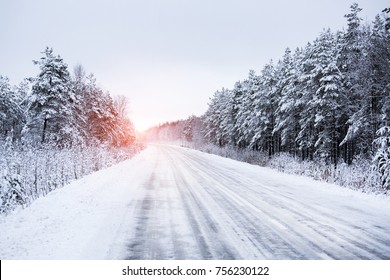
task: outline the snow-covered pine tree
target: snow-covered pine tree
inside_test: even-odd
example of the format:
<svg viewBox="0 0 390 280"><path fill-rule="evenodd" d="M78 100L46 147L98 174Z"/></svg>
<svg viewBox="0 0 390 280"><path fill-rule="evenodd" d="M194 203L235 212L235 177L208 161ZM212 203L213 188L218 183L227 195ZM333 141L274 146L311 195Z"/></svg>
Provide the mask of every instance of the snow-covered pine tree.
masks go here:
<svg viewBox="0 0 390 280"><path fill-rule="evenodd" d="M47 47L42 58L34 63L39 66L41 72L36 77L32 79L32 91L28 99L27 122L23 133L24 141L31 144L49 144L61 147L73 145L80 140L79 135L79 127L76 117L75 105L76 99L72 88L70 75L66 65L60 56L55 56L52 49Z"/></svg>
<svg viewBox="0 0 390 280"><path fill-rule="evenodd" d="M228 143L237 146L243 136L243 132L241 128L237 122L241 111L245 110L244 105L245 100L248 95L248 85L247 81L239 81L235 83L234 87L231 92L231 100L226 102L224 108L222 112L224 116L223 119L222 125L224 133L228 139Z"/></svg>
<svg viewBox="0 0 390 280"><path fill-rule="evenodd" d="M231 90L226 90L220 97L218 104L219 114L218 140L219 146L224 146L230 144L234 144L233 139L235 134L234 127L234 121L235 123L234 116L235 112L233 106L238 104L234 102L234 97L237 96L237 92L235 93ZM239 109L236 107L237 111Z"/></svg>
<svg viewBox="0 0 390 280"><path fill-rule="evenodd" d="M253 136L251 140L250 146L257 150L267 152L271 156L274 152L274 140L273 133L275 121L275 115L276 105L278 101L276 86L277 84L277 78L275 68L272 61L264 67L261 73L259 90L254 95L254 109L251 122L253 131Z"/></svg>
<svg viewBox="0 0 390 280"><path fill-rule="evenodd" d="M296 141L299 131L299 123L300 113L303 109L302 108L303 104L297 102L301 99L302 89L301 91L302 86L299 82L299 78L301 74L302 49L297 49L292 57L291 55L291 50L287 49L283 58L284 68L284 74L280 82L281 86L281 95L275 111L275 127L273 132L279 134L281 138L281 145L282 151L286 151L296 156L298 155L298 146Z"/></svg>
<svg viewBox="0 0 390 280"><path fill-rule="evenodd" d="M348 128L345 136L340 145L342 146L345 162L351 163L356 154L360 152L356 144L359 144L359 140L363 140L360 136L361 131L364 127L365 123L361 116L362 100L365 92L364 87L365 83L362 76L367 69L365 69L364 60L364 48L363 44L364 40L361 25L362 19L358 16L362 9L361 9L356 2L351 7L351 13L344 15L347 18L348 26L342 37L340 46L339 67L344 77L344 90L347 97L348 103L347 107L348 111L347 113L349 117L348 124Z"/></svg>
<svg viewBox="0 0 390 280"><path fill-rule="evenodd" d="M0 76L0 140L4 140L9 137L14 140L16 130L21 126L19 125L22 121L22 112L15 92L12 88L7 77Z"/></svg>
<svg viewBox="0 0 390 280"><path fill-rule="evenodd" d="M294 150L296 135L294 135L298 124L298 119L292 120L295 118L294 113L295 101L297 98L295 92L298 87L298 79L297 74L301 71L294 65L294 61L289 48L286 48L283 58L279 60L275 71L276 81L273 106L273 132L272 130L274 151L277 152L283 151L287 143L292 152Z"/></svg>
<svg viewBox="0 0 390 280"><path fill-rule="evenodd" d="M88 145L97 145L103 143L113 144L115 136L114 130L115 126L115 118L116 118L113 106L113 102L110 96L102 91L96 84L96 78L91 74L87 76L82 88L83 102L83 109L86 120L87 142Z"/></svg>
<svg viewBox="0 0 390 280"><path fill-rule="evenodd" d="M369 74L370 74L368 82L370 82L370 102L371 100L370 108L371 122L372 129L388 125L390 120L390 108L387 108L390 104L390 29L386 27L386 16L382 16L378 15L374 21L369 43L369 50L367 58L370 70Z"/></svg>
<svg viewBox="0 0 390 280"><path fill-rule="evenodd" d="M301 92L300 98L297 102L298 104L302 104L302 110L300 111L299 126L299 132L296 138L301 158L304 159L314 159L315 148L314 146L318 138L318 135L315 126L316 109L315 107L314 96L319 86L319 82L317 76L318 74L316 66L315 46L316 42L312 44L307 44L304 50L302 59L301 74L299 78L299 82L301 85Z"/></svg>
<svg viewBox="0 0 390 280"><path fill-rule="evenodd" d="M389 49L390 43L390 8L386 8L382 16L377 16L373 24L372 34L370 40L370 60L372 64L373 74L372 78L375 85L374 87L378 104L378 110L380 110L379 127L377 133L377 137L374 141L374 146L376 149L376 153L373 160L376 170L379 172L382 186L385 190L390 190L390 47Z"/></svg>
<svg viewBox="0 0 390 280"><path fill-rule="evenodd" d="M260 76L256 75L255 70L250 70L249 74L247 79L243 81L243 94L241 98L241 103L240 110L237 111L235 124L234 125L239 137L238 137L236 145L240 148L245 148L249 146L254 135L254 128L258 120L254 117L255 113L254 103L256 96L260 89L260 82L261 84Z"/></svg>
<svg viewBox="0 0 390 280"><path fill-rule="evenodd" d="M313 96L312 105L315 112L315 117L314 126L318 134L317 140L314 146L316 150L315 154L323 158L329 163L337 164L339 153L339 145L341 141L340 137L341 127L345 124L346 118L344 108L347 101L343 91L343 76L337 65L338 53L337 44L337 40L334 34L329 29L320 34L318 41L314 44L312 57L316 66L313 70L313 77L316 83L316 90Z"/></svg>
<svg viewBox="0 0 390 280"><path fill-rule="evenodd" d="M225 89L220 90L222 91L217 91L214 95L209 104L208 110L206 112L204 117L205 121L205 125L203 128L203 132L205 136L205 139L209 140L212 143L222 147L231 142L231 132L233 125L231 118L232 114L232 104L233 94L231 90Z"/></svg>
<svg viewBox="0 0 390 280"><path fill-rule="evenodd" d="M196 118L193 114L193 116L191 116L185 120L184 121L184 125L182 133L182 137L185 141L192 142L193 140L193 129L195 122Z"/></svg>
<svg viewBox="0 0 390 280"><path fill-rule="evenodd" d="M202 131L204 135L204 138L210 143L216 144L217 132L219 124L218 123L217 118L217 114L219 113L217 108L219 95L221 94L220 91L216 91L213 96L210 100L208 104L208 108L203 117L204 121L203 128L202 126Z"/></svg>

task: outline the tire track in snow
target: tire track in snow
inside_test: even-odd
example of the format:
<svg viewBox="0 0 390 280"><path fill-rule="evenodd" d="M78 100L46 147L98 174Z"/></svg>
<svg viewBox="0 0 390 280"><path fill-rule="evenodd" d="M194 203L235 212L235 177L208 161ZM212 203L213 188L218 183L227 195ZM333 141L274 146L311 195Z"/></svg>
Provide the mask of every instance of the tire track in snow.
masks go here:
<svg viewBox="0 0 390 280"><path fill-rule="evenodd" d="M368 219L370 215L361 211L348 202L340 203L340 199L324 192L334 205L322 204L326 200L314 193L320 189L308 190L308 194L302 197L302 191L295 185L279 184L278 180L263 179L253 171L255 167L239 169L234 165L223 164L206 154L171 146L157 146L152 148L157 156L150 159L156 161L150 177L144 185L145 193L138 202L136 216L137 224L128 246L130 259L321 259L325 258L338 259L390 259L389 220L381 227L365 225L364 219L376 224ZM332 209L333 206L340 210L340 214ZM351 213L357 217L351 220Z"/></svg>
<svg viewBox="0 0 390 280"><path fill-rule="evenodd" d="M389 259L390 244L388 241L388 234L384 231L375 230L376 227L365 230L338 216L331 216L327 211L321 211L307 203L301 203L297 197L294 199L283 194L282 192L273 190L269 191L269 187L258 183L254 191L257 195L246 196L248 199L253 201L252 197L263 197L266 193L260 190L265 189L273 195L267 195L267 199L260 200L264 204L268 204L268 208L273 206L273 211L278 212L282 215L284 211L280 211L283 209L294 215L298 219L304 220L311 223L306 225L317 236L316 241L325 238L329 239L327 248L335 247L332 244L343 243L342 250L350 253L343 258L373 259L371 258ZM199 158L194 159L184 153L182 154L188 157L185 162L191 162L188 167L197 166L197 169L206 169L205 176L213 172L213 177L219 177L218 182L224 182L224 187L232 189L237 186L240 187L239 181L234 177L223 171L210 169L209 165ZM282 223L293 232L295 231L286 223L276 216L269 213L277 223ZM245 189L252 189L254 184L245 183ZM326 253L333 258L339 258L333 255L332 250ZM330 234L326 234L324 229L331 230ZM292 215L284 215L286 221ZM305 213L313 213L316 215L308 215ZM299 208L301 213L294 209ZM232 190L239 193L238 189ZM261 207L264 212L266 207ZM294 222L291 218L289 222ZM313 216L318 219L314 220ZM281 207L274 207L278 205ZM328 226L333 225L334 227Z"/></svg>

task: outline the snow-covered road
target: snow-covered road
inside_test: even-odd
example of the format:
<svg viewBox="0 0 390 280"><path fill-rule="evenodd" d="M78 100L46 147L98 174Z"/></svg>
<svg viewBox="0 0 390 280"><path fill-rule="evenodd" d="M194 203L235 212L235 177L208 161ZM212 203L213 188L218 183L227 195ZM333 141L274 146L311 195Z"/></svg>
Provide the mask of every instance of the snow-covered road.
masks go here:
<svg viewBox="0 0 390 280"><path fill-rule="evenodd" d="M19 210L0 220L0 259L329 259L390 259L390 198L363 194L306 178L279 173L271 169L255 166L184 148L162 145L155 145L148 148L130 160L88 176L52 193L36 201L27 209Z"/></svg>

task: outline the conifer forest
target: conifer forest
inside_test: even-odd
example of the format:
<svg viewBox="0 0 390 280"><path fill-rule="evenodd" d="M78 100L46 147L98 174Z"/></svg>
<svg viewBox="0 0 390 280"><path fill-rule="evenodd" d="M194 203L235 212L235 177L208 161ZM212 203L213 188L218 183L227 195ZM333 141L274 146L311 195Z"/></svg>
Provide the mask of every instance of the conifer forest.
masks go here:
<svg viewBox="0 0 390 280"><path fill-rule="evenodd" d="M260 164L268 164L280 170L302 174L367 191L377 189L387 192L390 187L390 8L384 9L382 13L376 16L372 23L364 23L358 14L361 10L357 4L353 4L349 13L345 15L347 26L345 30L339 31L323 30L314 40L303 47L292 50L287 48L283 56L277 61L271 61L258 73L251 69L247 78L237 82L232 89L224 88L214 93L209 103L207 112L201 117L193 116L185 120L160 125L149 130L147 137L153 139L178 140L183 139L205 150Z"/></svg>

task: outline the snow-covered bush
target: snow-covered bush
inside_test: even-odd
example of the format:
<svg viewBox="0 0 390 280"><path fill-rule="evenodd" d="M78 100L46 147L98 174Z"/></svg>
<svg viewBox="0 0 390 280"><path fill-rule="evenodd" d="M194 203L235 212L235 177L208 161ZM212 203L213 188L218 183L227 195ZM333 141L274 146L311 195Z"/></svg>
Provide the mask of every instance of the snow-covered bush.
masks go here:
<svg viewBox="0 0 390 280"><path fill-rule="evenodd" d="M374 159L376 163L375 170L377 170L379 174L382 187L386 190L390 190L390 149L386 149L388 150L379 150L377 154Z"/></svg>
<svg viewBox="0 0 390 280"><path fill-rule="evenodd" d="M27 203L27 196L24 187L22 186L21 179L20 175L14 174L4 174L0 176L0 214L6 213L11 210L18 206Z"/></svg>
<svg viewBox="0 0 390 280"><path fill-rule="evenodd" d="M347 164L340 161L337 165L329 164L323 160L317 159L312 161L299 159L287 153L279 153L270 158L266 154L248 149L240 149L233 147L219 147L215 145L209 144L202 147L195 147L199 150L209 153L249 163L272 168L285 173L306 176L318 180L336 184L345 187L361 191L367 193L383 193L383 188L380 188L380 175L377 171L373 170L370 160L363 157L356 157L351 164ZM188 144L189 148L192 145Z"/></svg>
<svg viewBox="0 0 390 280"><path fill-rule="evenodd" d="M362 157L358 157L353 160L352 164L348 165L344 163L338 165L336 169L335 182L340 185L363 191L368 193L372 192L379 193L384 191L380 187L378 174L372 169L371 161Z"/></svg>
<svg viewBox="0 0 390 280"><path fill-rule="evenodd" d="M223 147L220 147L213 144L206 144L202 146L196 145L191 145L191 143L188 143L187 147L193 148L207 153L212 154L245 162L262 166L266 166L268 161L268 157L264 153L247 149L239 149L239 148L227 145Z"/></svg>
<svg viewBox="0 0 390 280"><path fill-rule="evenodd" d="M283 153L274 156L269 162L268 166L282 172L306 176L319 180L337 184L341 186L365 192L383 192L378 186L378 175L372 170L370 161L362 157L356 157L350 165L340 162L336 165L326 163L322 160L307 161L303 161L285 153Z"/></svg>

